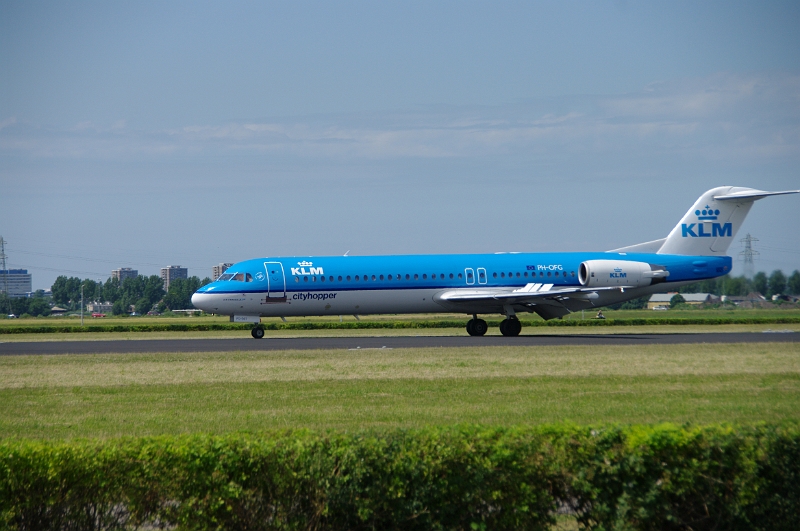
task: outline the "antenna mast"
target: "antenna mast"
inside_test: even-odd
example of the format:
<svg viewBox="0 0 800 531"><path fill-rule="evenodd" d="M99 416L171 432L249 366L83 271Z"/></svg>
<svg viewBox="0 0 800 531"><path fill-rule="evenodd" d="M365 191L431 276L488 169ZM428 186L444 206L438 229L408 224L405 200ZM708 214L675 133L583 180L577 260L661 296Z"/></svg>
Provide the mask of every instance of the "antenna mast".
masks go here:
<svg viewBox="0 0 800 531"><path fill-rule="evenodd" d="M5 242L1 235L0 237L0 271L2 271L3 277L3 291L8 297L8 273L6 261L6 255L4 251Z"/></svg>
<svg viewBox="0 0 800 531"><path fill-rule="evenodd" d="M744 262L744 273L746 278L752 279L754 275L754 260L760 253L752 249L752 243L759 241L757 238L753 237L748 233L744 239L743 237L740 241L746 248L738 254Z"/></svg>

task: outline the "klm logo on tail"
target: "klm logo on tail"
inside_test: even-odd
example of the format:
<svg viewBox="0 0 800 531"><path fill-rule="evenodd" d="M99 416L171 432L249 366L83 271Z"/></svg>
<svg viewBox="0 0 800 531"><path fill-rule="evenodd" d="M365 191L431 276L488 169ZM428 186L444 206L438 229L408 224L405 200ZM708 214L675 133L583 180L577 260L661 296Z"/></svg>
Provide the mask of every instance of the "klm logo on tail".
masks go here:
<svg viewBox="0 0 800 531"><path fill-rule="evenodd" d="M694 238L699 237L732 237L732 222L722 223L715 222L709 223L707 222L717 220L720 213L719 209L714 209L707 205L704 209L695 211L698 221L697 223L681 223L682 238L690 237ZM710 224L710 233L706 230Z"/></svg>
<svg viewBox="0 0 800 531"><path fill-rule="evenodd" d="M722 224L718 223L711 223L711 232L706 232L706 226L710 224L700 223L685 224L681 224L682 237L732 237L732 223L726 223Z"/></svg>

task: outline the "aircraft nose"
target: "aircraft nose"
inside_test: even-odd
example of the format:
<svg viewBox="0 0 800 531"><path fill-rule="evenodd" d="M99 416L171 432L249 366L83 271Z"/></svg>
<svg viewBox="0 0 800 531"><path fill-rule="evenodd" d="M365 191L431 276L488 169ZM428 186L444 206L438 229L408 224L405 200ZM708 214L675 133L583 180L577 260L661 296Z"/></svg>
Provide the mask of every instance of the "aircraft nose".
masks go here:
<svg viewBox="0 0 800 531"><path fill-rule="evenodd" d="M195 292L191 298L192 305L196 308L206 311L208 311L204 302L207 302L207 296L199 292Z"/></svg>

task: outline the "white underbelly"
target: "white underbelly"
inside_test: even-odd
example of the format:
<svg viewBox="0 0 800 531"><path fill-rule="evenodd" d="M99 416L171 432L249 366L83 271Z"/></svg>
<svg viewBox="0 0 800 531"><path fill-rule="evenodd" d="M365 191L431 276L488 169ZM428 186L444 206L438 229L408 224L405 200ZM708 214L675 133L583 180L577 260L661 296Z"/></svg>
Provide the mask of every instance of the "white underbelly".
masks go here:
<svg viewBox="0 0 800 531"><path fill-rule="evenodd" d="M338 291L288 292L286 302L271 302L263 297L248 306L249 313L266 317L271 316L309 316L402 313L430 313L446 311L443 307L432 299L437 289L417 289L415 290L388 290Z"/></svg>

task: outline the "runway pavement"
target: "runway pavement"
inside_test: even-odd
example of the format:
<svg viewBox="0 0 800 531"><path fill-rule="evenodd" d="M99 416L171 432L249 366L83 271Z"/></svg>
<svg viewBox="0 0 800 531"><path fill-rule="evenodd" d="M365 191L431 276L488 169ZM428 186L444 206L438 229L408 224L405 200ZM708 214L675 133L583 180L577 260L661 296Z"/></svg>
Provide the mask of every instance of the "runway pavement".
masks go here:
<svg viewBox="0 0 800 531"><path fill-rule="evenodd" d="M489 336L480 337L458 336L339 337L288 338L194 339L120 340L45 342L0 342L0 355L88 354L109 353L204 352L265 351L290 350L411 348L424 348L437 347L450 348L484 346L540 346L571 345L576 346L720 343L800 342L800 333L707 333L703 334L682 334L526 335L515 337Z"/></svg>

